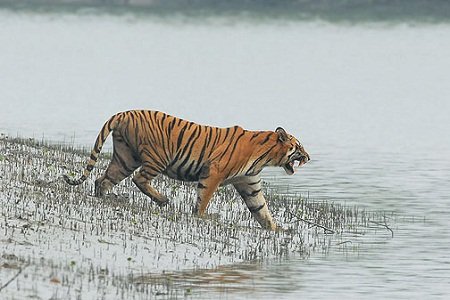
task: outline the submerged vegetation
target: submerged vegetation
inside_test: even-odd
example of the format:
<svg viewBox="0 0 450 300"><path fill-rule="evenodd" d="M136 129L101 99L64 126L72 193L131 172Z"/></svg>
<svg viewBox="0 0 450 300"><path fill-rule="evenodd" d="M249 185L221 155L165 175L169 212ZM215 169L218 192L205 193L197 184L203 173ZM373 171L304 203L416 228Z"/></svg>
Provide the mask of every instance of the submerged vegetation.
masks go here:
<svg viewBox="0 0 450 300"><path fill-rule="evenodd" d="M166 207L160 208L144 195L127 179L115 188L111 195L101 198L93 198L94 180L106 167L108 159L100 159L90 178L83 185L73 188L61 180L61 174L79 172L84 168L88 152L63 145L53 145L29 139L10 139L3 137L0 142L0 290L3 299L13 299L19 294L28 297L75 299L73 298L147 298L158 295L170 297L196 295L206 287L236 288L243 282L251 280L252 271L262 263L294 256L305 258L316 252L328 252L332 250L357 250L358 240L375 225L377 229L390 229L386 213L376 213L326 202L316 202L306 198L279 195L266 184L266 198L276 221L284 229L276 232L262 230L253 219L237 193L230 186L219 189L210 204L206 218L193 217L191 213L196 197L196 190L193 185L157 176L153 185L172 200ZM391 236L391 232L384 230L383 235Z"/></svg>

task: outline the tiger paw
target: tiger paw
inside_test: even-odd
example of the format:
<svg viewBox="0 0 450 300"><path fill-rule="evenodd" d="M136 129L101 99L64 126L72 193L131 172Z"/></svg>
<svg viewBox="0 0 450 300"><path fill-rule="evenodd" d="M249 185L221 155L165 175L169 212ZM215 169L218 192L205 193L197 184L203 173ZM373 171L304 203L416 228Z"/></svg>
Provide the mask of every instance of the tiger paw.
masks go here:
<svg viewBox="0 0 450 300"><path fill-rule="evenodd" d="M153 199L155 202L159 207L163 207L167 205L169 201L169 199L167 197L163 196L161 198L157 199Z"/></svg>

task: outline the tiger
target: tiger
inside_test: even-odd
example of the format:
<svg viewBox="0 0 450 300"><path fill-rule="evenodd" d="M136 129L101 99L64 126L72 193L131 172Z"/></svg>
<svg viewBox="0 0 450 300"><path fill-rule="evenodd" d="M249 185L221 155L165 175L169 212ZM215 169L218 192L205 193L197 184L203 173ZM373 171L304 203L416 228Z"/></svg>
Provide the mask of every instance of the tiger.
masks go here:
<svg viewBox="0 0 450 300"><path fill-rule="evenodd" d="M197 124L159 111L143 110L131 110L115 114L105 122L98 135L83 174L77 180L63 174L63 179L70 185L79 185L87 179L98 159L102 148L108 136L112 131L113 147L112 158L104 174L95 180L95 196L100 197L104 195L114 186L134 173L132 180L139 190L160 206L166 205L169 199L157 191L151 184L152 179L161 174L173 179L197 183L197 199L193 212L196 216L203 217L214 192L221 186L232 184L244 201L253 218L265 229L276 231L277 227L269 210L263 194L260 174L263 168L269 166L282 167L289 176L295 173L294 167L301 166L309 161L310 157L300 142L281 127L273 131L250 131L238 126L222 128Z"/></svg>

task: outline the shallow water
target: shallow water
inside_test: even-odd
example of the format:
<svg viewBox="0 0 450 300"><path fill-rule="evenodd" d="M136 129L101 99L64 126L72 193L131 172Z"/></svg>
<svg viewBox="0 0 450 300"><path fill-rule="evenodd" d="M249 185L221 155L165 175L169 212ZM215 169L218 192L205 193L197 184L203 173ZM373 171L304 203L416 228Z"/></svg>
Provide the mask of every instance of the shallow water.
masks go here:
<svg viewBox="0 0 450 300"><path fill-rule="evenodd" d="M201 123L219 126L241 125L249 129L274 129L280 125L299 138L313 159L293 176L286 176L281 169L266 170L265 177L281 193L300 193L313 198L360 206L368 210L396 212L396 219L390 221L394 234L382 229L375 237L365 237L355 251L331 251L325 254L319 252L308 259L296 259L268 263L249 272L251 276L238 284L239 288L228 290L228 297L270 297L295 298L305 294L309 298L444 298L449 293L450 275L450 198L450 124L449 120L450 106L450 25L369 24L341 25L317 22L247 21L233 23L224 18L192 22L181 20L108 15L40 14L1 11L0 16L0 132L66 142L90 147L104 121L114 112L135 108L157 109ZM205 288L203 295L209 296L222 290Z"/></svg>

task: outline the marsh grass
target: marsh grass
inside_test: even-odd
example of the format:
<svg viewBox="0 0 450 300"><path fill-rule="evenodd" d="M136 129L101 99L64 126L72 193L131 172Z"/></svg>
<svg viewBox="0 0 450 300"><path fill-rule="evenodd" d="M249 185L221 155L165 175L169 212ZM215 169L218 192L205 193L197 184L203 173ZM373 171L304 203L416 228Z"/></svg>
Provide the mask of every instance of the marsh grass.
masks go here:
<svg viewBox="0 0 450 300"><path fill-rule="evenodd" d="M0 287L3 299L13 299L19 294L28 297L76 299L96 298L145 299L157 296L172 298L196 295L198 287L247 288L242 282L251 281L252 268L257 268L261 262L288 258L293 256L305 258L318 251L326 253L333 249L358 252L359 242L374 227L380 231L390 228L386 221L393 217L382 213L364 211L358 208L293 196L281 196L265 184L265 192L269 207L282 230L273 232L260 229L235 191L229 187L219 188L211 202L208 216L204 218L193 217L191 213L196 197L196 188L192 185L157 176L152 184L172 200L164 209L156 206L127 179L115 188L112 194L102 198L93 197L94 181L107 166L109 154L102 155L89 179L79 187L72 187L63 182L60 175L68 173L77 176L85 166L88 151L63 144L50 144L30 139L10 139L3 137L0 141Z"/></svg>

